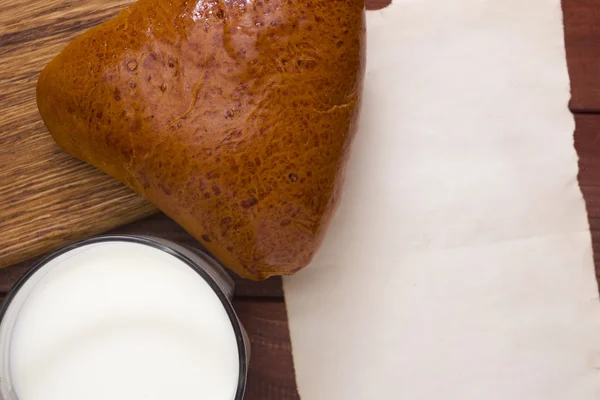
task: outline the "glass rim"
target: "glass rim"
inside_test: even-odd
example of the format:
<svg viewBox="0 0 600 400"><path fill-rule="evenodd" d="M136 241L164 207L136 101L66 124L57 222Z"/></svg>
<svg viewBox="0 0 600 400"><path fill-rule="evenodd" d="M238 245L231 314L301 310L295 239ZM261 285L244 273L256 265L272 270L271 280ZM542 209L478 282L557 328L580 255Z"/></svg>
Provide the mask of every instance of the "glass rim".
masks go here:
<svg viewBox="0 0 600 400"><path fill-rule="evenodd" d="M106 234L76 241L53 251L36 261L12 286L4 298L0 307L0 325L4 322L4 318L15 296L31 277L54 259L68 252L87 245L109 242L124 242L135 243L148 246L162 251L180 260L202 277L217 296L224 308L228 316L235 334L238 351L238 363L239 367L238 384L234 400L243 400L246 387L249 347L246 334L229 298L213 277L195 261L180 251L169 246L170 243L177 244L166 239L144 235L116 234ZM210 265L210 267L222 268L204 249L194 249L195 252L199 252L217 265Z"/></svg>

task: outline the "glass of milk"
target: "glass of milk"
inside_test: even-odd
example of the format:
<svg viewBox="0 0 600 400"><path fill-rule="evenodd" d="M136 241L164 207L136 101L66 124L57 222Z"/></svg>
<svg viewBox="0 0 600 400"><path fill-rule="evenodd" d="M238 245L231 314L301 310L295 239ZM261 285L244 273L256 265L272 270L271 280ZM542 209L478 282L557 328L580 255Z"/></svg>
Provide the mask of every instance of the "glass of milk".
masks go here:
<svg viewBox="0 0 600 400"><path fill-rule="evenodd" d="M0 400L241 400L244 395L249 349L247 337L230 303L233 292L233 281L214 260L204 253L186 248L161 239L137 236L102 236L78 242L55 252L38 262L14 287L5 300L0 313Z"/></svg>

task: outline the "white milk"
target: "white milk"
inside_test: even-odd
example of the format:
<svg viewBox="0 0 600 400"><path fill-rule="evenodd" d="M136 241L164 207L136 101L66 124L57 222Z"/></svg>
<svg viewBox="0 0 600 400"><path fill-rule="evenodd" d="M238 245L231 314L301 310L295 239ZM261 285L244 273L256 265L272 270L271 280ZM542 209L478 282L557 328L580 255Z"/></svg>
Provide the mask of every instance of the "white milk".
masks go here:
<svg viewBox="0 0 600 400"><path fill-rule="evenodd" d="M20 400L204 400L233 400L237 389L239 369L237 342L231 322L220 300L203 278L180 260L162 251L145 245L127 242L105 242L85 246L62 255L50 262L57 268L42 268L37 274L47 273L37 284L26 300L17 319L10 346L10 368L14 390ZM34 284L34 278L25 284Z"/></svg>

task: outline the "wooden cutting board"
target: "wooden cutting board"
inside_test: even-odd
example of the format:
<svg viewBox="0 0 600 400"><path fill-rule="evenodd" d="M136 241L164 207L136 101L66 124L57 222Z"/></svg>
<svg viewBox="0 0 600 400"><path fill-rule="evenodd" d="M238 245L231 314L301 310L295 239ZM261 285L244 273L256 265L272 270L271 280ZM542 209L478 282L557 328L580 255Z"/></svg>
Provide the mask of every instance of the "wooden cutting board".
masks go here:
<svg viewBox="0 0 600 400"><path fill-rule="evenodd" d="M0 5L0 267L4 267L48 251L73 240L100 233L151 214L156 211L150 204L115 180L66 154L51 139L38 113L35 100L35 87L39 72L73 38L84 31L112 17L129 4L132 0L1 0Z"/></svg>

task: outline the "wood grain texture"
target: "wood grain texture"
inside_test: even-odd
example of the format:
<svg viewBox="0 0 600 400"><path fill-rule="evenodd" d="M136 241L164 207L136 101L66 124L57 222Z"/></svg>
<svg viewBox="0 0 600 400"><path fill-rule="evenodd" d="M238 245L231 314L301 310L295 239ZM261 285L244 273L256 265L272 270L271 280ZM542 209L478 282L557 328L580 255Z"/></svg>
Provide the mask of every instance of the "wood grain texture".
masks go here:
<svg viewBox="0 0 600 400"><path fill-rule="evenodd" d="M106 234L120 234L149 235L170 240L182 245L198 248L202 248L201 244L173 221L161 213L157 214L133 223L106 232ZM280 276L257 282L242 279L230 272L230 274L236 283L236 297L239 298L249 297L254 298L283 298L283 294ZM40 257L36 257L11 266L11 267L0 270L0 294L7 292L10 288L30 267Z"/></svg>
<svg viewBox="0 0 600 400"><path fill-rule="evenodd" d="M287 319L287 313L283 300L271 301L246 299L234 301L234 307L249 336L251 344L251 360L249 365L247 390L245 400L299 400L296 384Z"/></svg>
<svg viewBox="0 0 600 400"><path fill-rule="evenodd" d="M600 2L596 0L562 0L564 19L565 41L567 54L567 58L571 80L572 98L570 102L570 107L573 112L600 112Z"/></svg>
<svg viewBox="0 0 600 400"><path fill-rule="evenodd" d="M575 139L575 145L579 158L579 172L578 179L586 204L592 240L597 279L600 279L600 96L600 30L600 3L596 0L562 0L565 42L568 66L571 83L571 100L569 104L571 110L575 115L576 126Z"/></svg>
<svg viewBox="0 0 600 400"><path fill-rule="evenodd" d="M35 101L35 86L39 70L74 37L84 30L113 16L130 1L118 0L79 0L75 1L53 0L18 0L0 2L0 111L0 213L0 268L42 253L76 239L96 234L154 213L155 208L121 184L90 166L74 159L58 148L48 134L39 116Z"/></svg>
<svg viewBox="0 0 600 400"><path fill-rule="evenodd" d="M365 5L367 10L377 10L382 9L386 7L392 3L392 0L365 0Z"/></svg>
<svg viewBox="0 0 600 400"><path fill-rule="evenodd" d="M600 114L581 114L576 116L576 124L575 145L579 158L579 174L578 178L581 189L585 199L590 227L596 272L596 277L600 282Z"/></svg>

